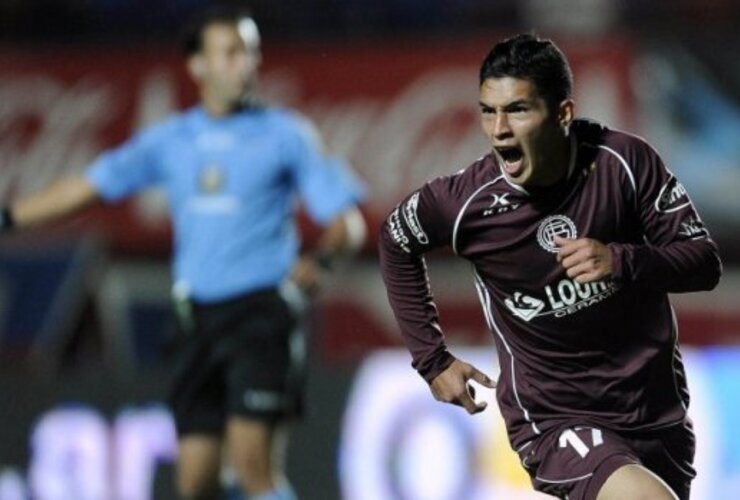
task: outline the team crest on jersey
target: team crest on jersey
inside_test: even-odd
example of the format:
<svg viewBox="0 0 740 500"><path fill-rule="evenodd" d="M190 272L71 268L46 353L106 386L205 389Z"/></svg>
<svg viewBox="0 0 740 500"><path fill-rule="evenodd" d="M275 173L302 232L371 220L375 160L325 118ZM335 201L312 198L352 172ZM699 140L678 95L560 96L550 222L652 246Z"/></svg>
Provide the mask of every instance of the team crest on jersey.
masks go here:
<svg viewBox="0 0 740 500"><path fill-rule="evenodd" d="M656 211L664 213L669 213L677 211L690 205L691 203L686 190L682 184L678 181L676 177L671 177L665 185L661 189L655 201L655 207Z"/></svg>
<svg viewBox="0 0 740 500"><path fill-rule="evenodd" d="M222 167L214 164L210 164L201 170L199 178L199 186L202 193L209 194L213 194L222 191L225 181L225 175Z"/></svg>
<svg viewBox="0 0 740 500"><path fill-rule="evenodd" d="M574 222L566 216L562 215L554 215L543 220L538 229L537 236L538 242L542 248L549 252L554 253L560 252L554 241L555 237L558 236L567 239L573 239L577 238L577 231Z"/></svg>

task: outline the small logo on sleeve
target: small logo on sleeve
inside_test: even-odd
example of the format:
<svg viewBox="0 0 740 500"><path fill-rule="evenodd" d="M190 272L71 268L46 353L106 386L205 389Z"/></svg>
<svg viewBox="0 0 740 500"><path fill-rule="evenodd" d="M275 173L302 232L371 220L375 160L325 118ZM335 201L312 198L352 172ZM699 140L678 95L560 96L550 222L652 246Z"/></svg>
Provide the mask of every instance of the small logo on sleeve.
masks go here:
<svg viewBox="0 0 740 500"><path fill-rule="evenodd" d="M693 217L690 217L680 223L682 229L678 231L678 234L690 238L695 238L707 235L706 229L701 221Z"/></svg>
<svg viewBox="0 0 740 500"><path fill-rule="evenodd" d="M655 201L655 208L657 212L666 213L671 213L683 209L691 204L687 191L682 184L678 181L676 177L671 177L665 185L661 189Z"/></svg>
<svg viewBox="0 0 740 500"><path fill-rule="evenodd" d="M418 208L420 194L419 192L415 192L404 205L403 210L403 217L408 227L412 234L420 243L425 245L429 243L429 240L419 221L417 212Z"/></svg>
<svg viewBox="0 0 740 500"><path fill-rule="evenodd" d="M393 240L401 249L407 253L410 253L410 249L408 245L410 241L401 224L400 215L400 208L396 207L387 219L388 232Z"/></svg>
<svg viewBox="0 0 740 500"><path fill-rule="evenodd" d="M551 253L558 253L559 249L554 240L557 235L566 239L573 239L577 238L577 231L574 222L566 216L562 215L554 215L543 220L538 229L537 236L538 242L542 248Z"/></svg>

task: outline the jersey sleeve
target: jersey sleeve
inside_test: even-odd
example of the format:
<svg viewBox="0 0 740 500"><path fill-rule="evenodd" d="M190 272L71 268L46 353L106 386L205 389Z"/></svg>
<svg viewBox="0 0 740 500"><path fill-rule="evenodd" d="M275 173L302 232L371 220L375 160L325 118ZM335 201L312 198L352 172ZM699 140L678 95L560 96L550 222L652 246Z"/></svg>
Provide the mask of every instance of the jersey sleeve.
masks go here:
<svg viewBox="0 0 740 500"><path fill-rule="evenodd" d="M429 384L434 378L451 364L454 358L447 350L439 323L438 313L429 284L424 254L432 249L449 245L454 223L449 204L445 197L447 178L442 178L430 183L408 196L391 211L381 227L379 239L379 249L381 270L390 304L400 328L402 337L412 356L412 365Z"/></svg>
<svg viewBox="0 0 740 500"><path fill-rule="evenodd" d="M644 142L638 140L629 162L636 167L633 172L636 196L636 208L645 240L644 244L611 244L615 280L632 283L667 292L684 292L712 289L717 283L722 271L717 247L701 219L682 184L666 167L657 152Z"/></svg>
<svg viewBox="0 0 740 500"><path fill-rule="evenodd" d="M324 155L318 133L307 120L297 119L290 130L286 144L287 162L298 191L308 213L317 223L325 225L346 210L362 202L365 198L366 194L364 185L354 173L348 164L338 158Z"/></svg>
<svg viewBox="0 0 740 500"><path fill-rule="evenodd" d="M162 139L162 129L148 129L138 134L125 143L113 149L104 152L91 164L86 173L87 178L96 189L99 195L106 201L111 202L119 200L143 188L157 183L160 179L160 173L157 158L157 151Z"/></svg>

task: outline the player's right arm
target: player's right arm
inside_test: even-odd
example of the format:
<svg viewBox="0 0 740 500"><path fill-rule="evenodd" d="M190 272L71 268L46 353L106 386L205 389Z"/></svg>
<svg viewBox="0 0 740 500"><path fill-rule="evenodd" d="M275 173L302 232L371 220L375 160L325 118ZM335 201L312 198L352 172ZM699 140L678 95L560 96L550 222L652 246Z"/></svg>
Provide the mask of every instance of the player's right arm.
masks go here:
<svg viewBox="0 0 740 500"><path fill-rule="evenodd" d="M473 379L486 386L494 387L489 378L473 366L456 359L447 349L429 283L424 256L429 250L450 244L456 213L451 178L440 178L426 185L406 198L392 210L381 227L379 246L381 269L390 303L401 330L402 337L412 356L412 365L429 384L433 394L438 400L463 406L469 413L476 413L485 409L485 404L475 402L468 380Z"/></svg>

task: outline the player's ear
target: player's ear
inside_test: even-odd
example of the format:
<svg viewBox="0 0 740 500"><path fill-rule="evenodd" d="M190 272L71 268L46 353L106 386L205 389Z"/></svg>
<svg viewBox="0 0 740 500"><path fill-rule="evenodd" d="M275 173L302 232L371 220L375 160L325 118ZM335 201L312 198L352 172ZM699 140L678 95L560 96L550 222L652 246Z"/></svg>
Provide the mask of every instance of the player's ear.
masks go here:
<svg viewBox="0 0 740 500"><path fill-rule="evenodd" d="M205 62L200 54L195 54L190 57L187 62L187 67L190 74L192 78L196 81L201 81L205 76Z"/></svg>
<svg viewBox="0 0 740 500"><path fill-rule="evenodd" d="M565 127L569 126L574 117L574 108L575 104L573 99L566 99L560 103L558 109L558 120L561 126Z"/></svg>

